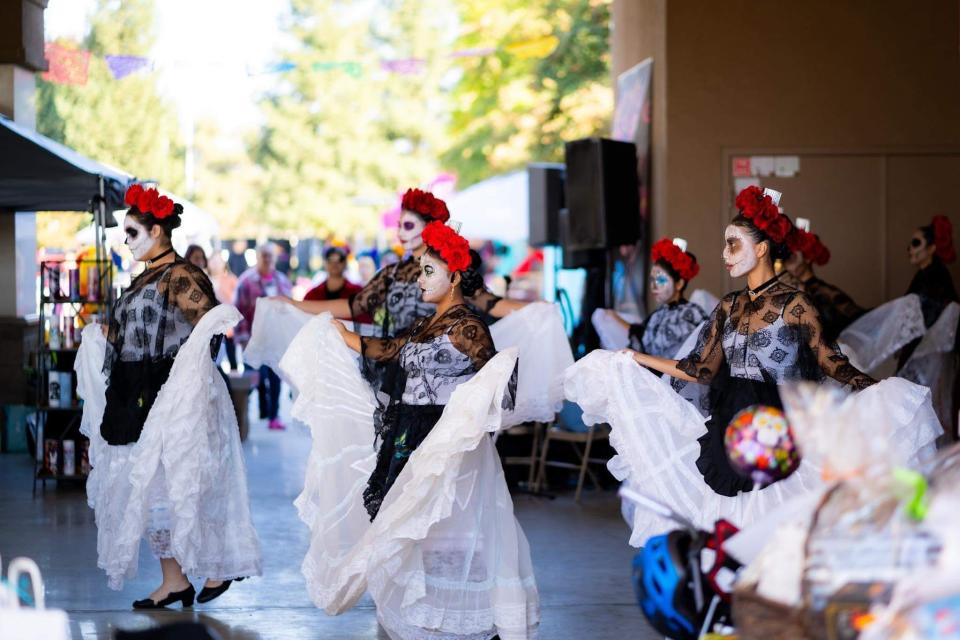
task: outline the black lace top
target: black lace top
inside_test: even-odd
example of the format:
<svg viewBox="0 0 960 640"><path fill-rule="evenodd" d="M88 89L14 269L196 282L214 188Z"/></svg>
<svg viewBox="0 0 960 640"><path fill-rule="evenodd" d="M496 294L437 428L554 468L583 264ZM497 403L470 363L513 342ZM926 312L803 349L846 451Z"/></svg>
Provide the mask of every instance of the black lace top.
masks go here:
<svg viewBox="0 0 960 640"><path fill-rule="evenodd" d="M175 261L143 272L137 276L119 299L108 327L106 355L103 372L108 375L117 359L126 362L172 359L189 337L194 327L205 314L218 304L211 282L203 271L178 256Z"/></svg>
<svg viewBox="0 0 960 640"><path fill-rule="evenodd" d="M836 344L825 340L820 314L808 295L777 281L752 301L746 290L736 291L724 297L699 335L696 346L689 356L679 361L677 368L707 385L725 366L730 377L780 383L786 380L800 378L818 380L826 375L859 391L876 381L853 367ZM683 381L674 380L675 385L682 386Z"/></svg>
<svg viewBox="0 0 960 640"><path fill-rule="evenodd" d="M636 351L666 358L673 358L686 340L708 316L700 306L685 300L663 305L658 308L641 323L631 325L629 330L630 348Z"/></svg>
<svg viewBox="0 0 960 640"><path fill-rule="evenodd" d="M851 297L839 288L824 281L814 276L803 282L803 289L813 301L819 311L823 325L824 340L829 343L835 341L843 330L867 311L855 303Z"/></svg>
<svg viewBox="0 0 960 640"><path fill-rule="evenodd" d="M422 300L421 291L417 281L420 274L419 260L411 255L401 261L381 269L367 285L359 292L350 297L351 314L355 318L364 314L370 314L376 325L382 328L382 336L393 337L413 326L415 319L430 316L435 312L435 305ZM476 310L487 314L500 299L486 289L482 289L466 301Z"/></svg>
<svg viewBox="0 0 960 640"><path fill-rule="evenodd" d="M477 373L496 352L489 330L476 313L463 304L451 308L431 324L432 317L417 319L412 329L397 337L385 339L361 337L362 354L365 358L380 362L397 361L405 373L401 399L407 405L445 405L454 389Z"/></svg>

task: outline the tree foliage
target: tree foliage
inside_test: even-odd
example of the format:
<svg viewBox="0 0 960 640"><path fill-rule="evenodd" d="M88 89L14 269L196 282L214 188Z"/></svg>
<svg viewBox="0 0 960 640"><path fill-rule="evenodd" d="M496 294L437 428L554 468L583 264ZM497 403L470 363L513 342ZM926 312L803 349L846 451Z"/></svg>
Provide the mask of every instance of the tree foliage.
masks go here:
<svg viewBox="0 0 960 640"><path fill-rule="evenodd" d="M139 178L157 180L166 190L177 191L183 188L183 153L175 109L158 91L155 72L143 71L115 81L102 57L107 54L148 55L153 44L154 0L98 0L86 37L81 44L60 41L65 46L78 46L91 51L88 79L85 85L60 85L38 79L37 102L37 127L38 131L92 158L129 172Z"/></svg>
<svg viewBox="0 0 960 640"><path fill-rule="evenodd" d="M297 232L301 235L349 237L358 230L370 235L379 230L379 213L393 204L398 191L430 181L436 174L445 105L440 87L445 67L440 53L450 44L443 41L454 15L447 0L375 0L361 3L342 0L291 0L291 16L285 28L292 44L281 56L298 66L284 74L281 86L261 101L265 123L251 152L265 175L258 205L264 219L272 228ZM424 59L424 68L417 76L385 72L378 62L382 59ZM336 66L353 62L356 66Z"/></svg>
<svg viewBox="0 0 960 640"><path fill-rule="evenodd" d="M609 33L609 0L457 0L464 30L456 45L461 48L499 47L496 55L464 59L463 74L452 93L453 105L448 131L450 144L441 157L444 165L458 174L460 188L490 176L519 168L533 161L563 161L563 142L607 132L614 105L610 79ZM560 43L546 58L526 58L509 53L509 44L554 35Z"/></svg>

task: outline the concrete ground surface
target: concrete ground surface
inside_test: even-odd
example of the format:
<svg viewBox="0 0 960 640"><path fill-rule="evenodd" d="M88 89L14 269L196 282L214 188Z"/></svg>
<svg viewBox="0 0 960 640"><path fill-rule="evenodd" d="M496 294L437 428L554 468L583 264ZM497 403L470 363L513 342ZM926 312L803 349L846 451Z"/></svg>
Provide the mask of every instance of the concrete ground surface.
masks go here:
<svg viewBox="0 0 960 640"><path fill-rule="evenodd" d="M367 596L352 610L338 617L329 617L310 603L299 567L308 545L307 529L299 520L292 502L301 489L310 437L305 428L292 425L284 432L268 431L264 422L254 422L245 449L252 510L264 553L264 577L237 583L216 601L185 611L135 612L130 607L132 600L147 596L160 582L159 566L146 547L142 547L139 574L120 592L108 590L104 573L96 568L96 531L93 511L87 507L83 487L48 483L46 492L31 496L31 464L27 454L0 454L0 553L5 563L15 556L30 556L39 564L45 580L48 606L68 611L72 638L87 640L112 638L115 629L136 630L183 620L203 622L226 640L271 640L321 638L344 640L386 640L387 634L378 626L372 601ZM571 492L561 494L554 500L524 495L514 495L516 514L529 538L541 600L541 639L643 640L658 637L645 622L635 601L630 581L630 564L634 551L627 543L628 529L619 516L619 500L614 492L585 491L581 506L574 503ZM203 580L192 579L198 591Z"/></svg>

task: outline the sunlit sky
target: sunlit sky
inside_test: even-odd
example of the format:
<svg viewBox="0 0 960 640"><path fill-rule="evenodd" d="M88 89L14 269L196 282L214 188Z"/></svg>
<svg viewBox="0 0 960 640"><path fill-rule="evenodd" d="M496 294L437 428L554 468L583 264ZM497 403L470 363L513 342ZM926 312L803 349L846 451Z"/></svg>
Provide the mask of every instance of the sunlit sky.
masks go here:
<svg viewBox="0 0 960 640"><path fill-rule="evenodd" d="M278 20L288 5L287 0L256 0L250 3L233 0L158 0L156 4L157 17L156 44L153 54L154 64L160 75L161 88L177 105L182 126L188 127L191 120L214 119L226 130L252 127L259 121L255 97L274 80L271 76L248 76L248 69L256 69L276 60L282 41ZM87 31L88 17L95 5L94 0L50 0L45 16L46 39L50 40L60 37L82 38Z"/></svg>

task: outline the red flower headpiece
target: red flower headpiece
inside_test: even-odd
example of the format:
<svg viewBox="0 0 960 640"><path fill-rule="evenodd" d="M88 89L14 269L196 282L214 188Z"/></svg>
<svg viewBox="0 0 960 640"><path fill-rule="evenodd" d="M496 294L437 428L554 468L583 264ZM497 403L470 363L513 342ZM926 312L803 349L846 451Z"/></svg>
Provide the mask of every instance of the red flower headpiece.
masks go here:
<svg viewBox="0 0 960 640"><path fill-rule="evenodd" d="M662 260L669 264L674 271L678 274L680 278L688 282L699 273L700 268L693 256L679 247L670 238L663 238L654 243L651 250L651 261L655 263Z"/></svg>
<svg viewBox="0 0 960 640"><path fill-rule="evenodd" d="M748 186L739 193L735 201L735 205L741 214L772 240L779 244L784 242L790 234L793 226L789 218L780 213L779 209L770 196L764 194L762 189L756 186Z"/></svg>
<svg viewBox="0 0 960 640"><path fill-rule="evenodd" d="M446 263L451 272L464 271L470 266L471 260L468 241L451 228L439 221L434 221L427 224L422 234L422 238L425 245L439 254Z"/></svg>
<svg viewBox="0 0 960 640"><path fill-rule="evenodd" d="M942 215L935 215L931 224L934 234L934 243L936 246L936 255L945 263L953 263L956 259L956 253L953 242L953 233L952 224L948 218Z"/></svg>
<svg viewBox="0 0 960 640"><path fill-rule="evenodd" d="M802 254L805 260L815 265L820 266L826 265L829 262L831 255L828 249L822 242L817 235L800 228L794 227L787 238L786 242L789 250L794 253L798 252Z"/></svg>
<svg viewBox="0 0 960 640"><path fill-rule="evenodd" d="M405 210L412 211L429 218L444 223L449 219L450 215L447 206L444 201L436 197L432 194L419 189L411 188L403 195L402 199L401 208Z"/></svg>
<svg viewBox="0 0 960 640"><path fill-rule="evenodd" d="M166 196L160 195L157 189L153 188L145 190L141 184L133 184L127 190L125 196L125 203L129 206L137 209L141 214L150 215L159 220L166 218L173 214L175 209L175 204L171 199Z"/></svg>

